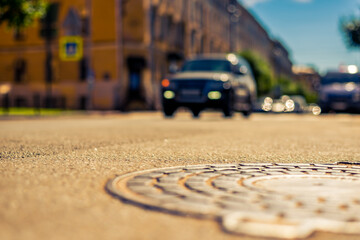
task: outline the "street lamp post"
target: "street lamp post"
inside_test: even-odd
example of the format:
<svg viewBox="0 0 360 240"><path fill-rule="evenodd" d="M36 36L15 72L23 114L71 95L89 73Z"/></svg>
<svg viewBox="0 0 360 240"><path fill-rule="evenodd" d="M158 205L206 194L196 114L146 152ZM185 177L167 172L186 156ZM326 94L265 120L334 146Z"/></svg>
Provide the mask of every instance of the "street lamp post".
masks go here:
<svg viewBox="0 0 360 240"><path fill-rule="evenodd" d="M46 86L45 103L46 107L49 108L53 107L52 104L53 99L52 94L53 71L52 66L52 61L53 57L52 52L52 43L56 36L57 36L57 32L56 23L58 17L59 3L53 3L48 6L45 16L41 20L41 24L40 35L45 41L45 50L46 54L45 65L45 82Z"/></svg>
<svg viewBox="0 0 360 240"><path fill-rule="evenodd" d="M46 89L46 93L45 102L46 108L52 108L53 97L52 96L52 84L53 80L52 61L52 39L48 38L45 41L46 56L45 65L45 71Z"/></svg>
<svg viewBox="0 0 360 240"><path fill-rule="evenodd" d="M123 0L115 0L115 8L116 30L116 36L117 40L116 51L117 73L118 82L117 87L115 90L115 108L118 109L122 109L122 103L121 103L124 99L120 99L120 93L122 85L123 75L123 66L124 62L123 57L123 21L122 23L123 17Z"/></svg>
<svg viewBox="0 0 360 240"><path fill-rule="evenodd" d="M149 38L149 48L148 46L149 54L149 62L150 70L151 82L153 94L153 102L151 107L155 109L157 98L158 100L157 93L156 84L155 77L156 79L155 68L156 68L155 61L154 37L154 27L155 9L153 5L153 1L152 0L148 0L149 7L148 14L148 18Z"/></svg>
<svg viewBox="0 0 360 240"><path fill-rule="evenodd" d="M87 20L86 22L87 26L87 35L86 39L85 52L87 68L86 76L87 90L87 100L86 105L87 103L86 109L88 110L92 110L93 106L93 95L92 97L95 81L95 77L92 68L92 56L91 52L92 48L92 20L91 16L92 6L92 0L86 0L86 4Z"/></svg>

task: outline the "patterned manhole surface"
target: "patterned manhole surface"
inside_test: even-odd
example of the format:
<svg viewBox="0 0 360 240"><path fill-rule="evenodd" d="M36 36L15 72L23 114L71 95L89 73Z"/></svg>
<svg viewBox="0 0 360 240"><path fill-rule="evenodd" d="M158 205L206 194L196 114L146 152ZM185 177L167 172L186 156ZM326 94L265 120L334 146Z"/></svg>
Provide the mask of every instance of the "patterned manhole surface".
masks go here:
<svg viewBox="0 0 360 240"><path fill-rule="evenodd" d="M108 182L107 189L111 194L127 202L148 208L175 214L214 219L222 224L222 229L230 233L243 234L262 237L285 238L304 238L316 231L350 234L360 234L360 166L337 164L274 164L249 164L203 165L176 167L136 172L120 176Z"/></svg>

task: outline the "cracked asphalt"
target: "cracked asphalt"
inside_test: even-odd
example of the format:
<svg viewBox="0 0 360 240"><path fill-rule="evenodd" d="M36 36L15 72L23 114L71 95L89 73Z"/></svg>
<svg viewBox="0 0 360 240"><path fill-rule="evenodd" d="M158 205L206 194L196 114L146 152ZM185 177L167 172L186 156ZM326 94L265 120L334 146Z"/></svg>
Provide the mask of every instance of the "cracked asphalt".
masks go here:
<svg viewBox="0 0 360 240"><path fill-rule="evenodd" d="M163 167L205 164L239 163L333 163L341 161L352 162L360 162L360 115L327 115L318 117L307 115L277 115L255 114L249 119L244 119L239 115L232 119L223 119L220 114L208 112L203 114L200 119L193 120L188 112L176 114L175 119L164 119L161 113L101 114L91 114L84 116L20 119L0 119L0 239L182 239L257 239L225 233L215 221L173 215L144 209L120 201L106 192L104 187L107 181L115 176L131 172ZM321 233L313 234L309 239L359 239L359 236Z"/></svg>

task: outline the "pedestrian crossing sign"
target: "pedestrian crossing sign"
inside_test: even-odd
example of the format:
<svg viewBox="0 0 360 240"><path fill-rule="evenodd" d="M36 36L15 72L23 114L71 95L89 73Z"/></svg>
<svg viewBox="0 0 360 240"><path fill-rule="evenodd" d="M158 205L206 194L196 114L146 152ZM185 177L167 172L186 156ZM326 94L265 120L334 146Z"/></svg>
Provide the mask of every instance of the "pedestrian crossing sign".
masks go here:
<svg viewBox="0 0 360 240"><path fill-rule="evenodd" d="M81 37L77 36L65 36L60 39L59 44L60 44L59 49L59 55L61 60L64 61L76 61L80 60L83 56L83 40Z"/></svg>

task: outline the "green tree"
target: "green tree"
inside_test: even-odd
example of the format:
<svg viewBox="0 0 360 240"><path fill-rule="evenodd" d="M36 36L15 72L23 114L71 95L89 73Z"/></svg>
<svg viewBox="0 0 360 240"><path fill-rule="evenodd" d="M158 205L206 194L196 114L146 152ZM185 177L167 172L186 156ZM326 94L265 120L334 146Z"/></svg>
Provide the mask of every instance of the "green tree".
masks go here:
<svg viewBox="0 0 360 240"><path fill-rule="evenodd" d="M346 44L349 48L356 48L360 47L360 18L358 17L353 16L349 17L344 17L340 19L340 29L343 34L343 37Z"/></svg>
<svg viewBox="0 0 360 240"><path fill-rule="evenodd" d="M317 98L316 93L309 89L308 89L299 82L298 82L293 79L283 76L278 77L280 78L274 78L274 72L270 64L263 58L251 50L247 50L240 53L240 55L246 59L249 63L252 70L257 83L258 96L268 96L277 97L277 88L281 92L278 94L289 95L300 95L305 97L308 103L316 102Z"/></svg>
<svg viewBox="0 0 360 240"><path fill-rule="evenodd" d="M18 31L23 28L27 27L33 23L35 19L41 18L46 12L46 4L45 0L0 0L0 24L6 23L9 28L12 28Z"/></svg>
<svg viewBox="0 0 360 240"><path fill-rule="evenodd" d="M246 59L249 63L252 70L257 83L257 86L258 96L262 96L268 94L272 89L275 85L275 80L272 69L269 63L260 56L254 52L250 50L247 50L240 53L240 55Z"/></svg>
<svg viewBox="0 0 360 240"><path fill-rule="evenodd" d="M317 102L317 95L314 91L307 88L299 82L295 81L295 80L284 77L280 77L278 80L278 83L281 89L281 91L283 95L300 95L304 97L308 103L313 103Z"/></svg>

